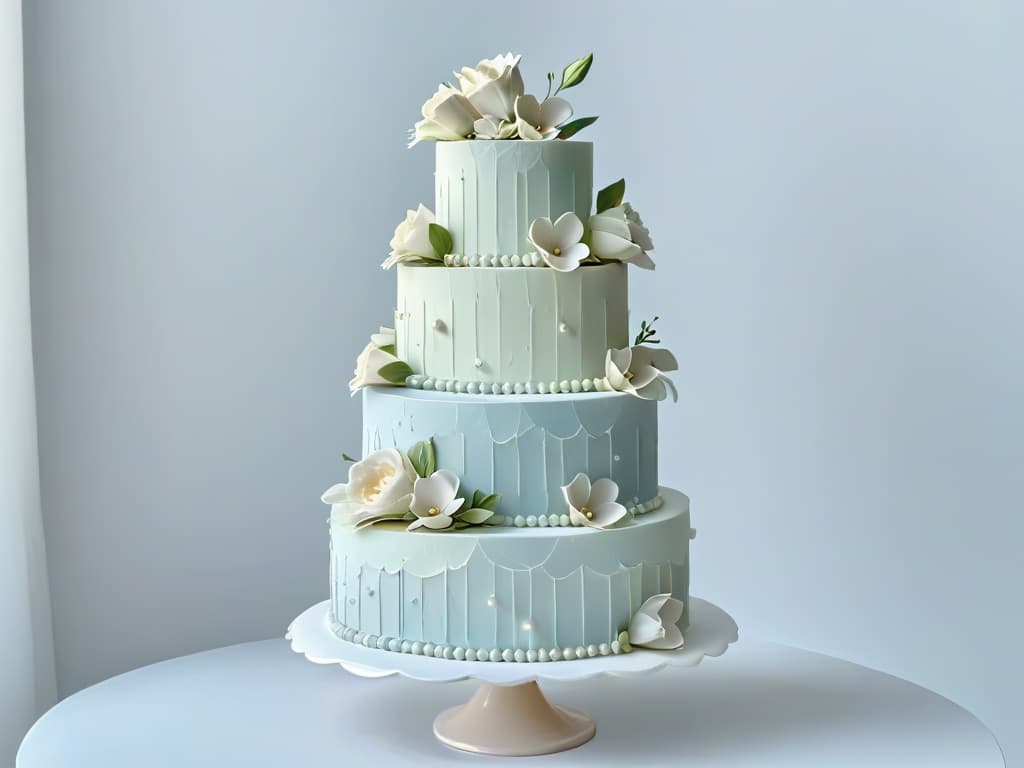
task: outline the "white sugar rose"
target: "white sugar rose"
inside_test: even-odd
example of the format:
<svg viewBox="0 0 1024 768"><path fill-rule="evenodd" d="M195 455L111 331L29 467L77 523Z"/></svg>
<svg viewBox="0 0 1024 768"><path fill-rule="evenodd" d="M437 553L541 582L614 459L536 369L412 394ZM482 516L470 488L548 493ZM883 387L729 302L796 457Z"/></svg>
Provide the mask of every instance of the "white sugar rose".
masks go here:
<svg viewBox="0 0 1024 768"><path fill-rule="evenodd" d="M514 138L517 133L517 127L515 122L497 118L487 115L474 122L474 135L476 139L491 140L501 140Z"/></svg>
<svg viewBox="0 0 1024 768"><path fill-rule="evenodd" d="M348 482L334 485L322 494L323 502L332 506L332 518L341 522L349 523L359 528L389 519L401 519L409 514L417 474L407 456L397 449L390 448L376 451L360 461L353 463L350 468Z"/></svg>
<svg viewBox="0 0 1024 768"><path fill-rule="evenodd" d="M374 385L404 385L405 377L411 374L412 370L396 356L396 334L394 329L381 327L378 333L374 334L357 358L353 379L349 383L350 391L354 394L363 387ZM390 375L386 376L381 373L385 368Z"/></svg>
<svg viewBox="0 0 1024 768"><path fill-rule="evenodd" d="M408 210L405 218L396 228L390 243L391 252L382 264L382 268L388 269L398 263L423 259L433 259L435 255L429 236L429 225L435 221L433 212L420 203L416 211Z"/></svg>
<svg viewBox="0 0 1024 768"><path fill-rule="evenodd" d="M520 56L509 53L483 60L474 68L465 67L455 74L458 80L463 94L481 115L491 117L498 121L515 122L515 99L524 94L524 84L519 68ZM485 138L497 138L492 135Z"/></svg>
<svg viewBox="0 0 1024 768"><path fill-rule="evenodd" d="M605 210L592 216L589 221L591 252L600 259L625 262L647 269L654 269L654 263L646 252L654 248L649 232L635 210L627 202L622 205Z"/></svg>
<svg viewBox="0 0 1024 768"><path fill-rule="evenodd" d="M423 119L415 124L410 147L423 140L459 140L467 138L473 131L474 122L483 116L461 91L443 83L437 91L422 107Z"/></svg>

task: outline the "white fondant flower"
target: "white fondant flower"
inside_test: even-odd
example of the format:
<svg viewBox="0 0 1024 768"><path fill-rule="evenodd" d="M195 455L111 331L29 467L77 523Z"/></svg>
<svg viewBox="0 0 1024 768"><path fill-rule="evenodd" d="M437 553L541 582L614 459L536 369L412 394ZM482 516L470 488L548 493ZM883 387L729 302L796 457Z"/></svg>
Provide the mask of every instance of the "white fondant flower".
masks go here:
<svg viewBox="0 0 1024 768"><path fill-rule="evenodd" d="M380 385L403 386L406 377L412 373L411 368L396 356L396 334L394 329L381 326L379 332L372 335L370 341L358 356L353 378L349 382L350 392L354 394L363 387L371 385ZM384 369L386 374L381 374Z"/></svg>
<svg viewBox="0 0 1024 768"><path fill-rule="evenodd" d="M592 483L585 474L580 473L567 485L562 487L563 494L569 506L569 518L574 524L598 528L608 528L622 519L627 513L626 507L617 502L619 490L618 485L609 478L602 478Z"/></svg>
<svg viewBox="0 0 1024 768"><path fill-rule="evenodd" d="M667 650L678 648L684 644L684 637L677 624L683 613L683 603L666 593L653 596L644 602L630 621L628 631L628 642L634 646L642 646L654 649Z"/></svg>
<svg viewBox="0 0 1024 768"><path fill-rule="evenodd" d="M572 116L572 108L566 100L553 97L546 98L543 102L538 102L535 96L526 94L518 97L515 102L515 111L517 130L521 139L530 140L543 140L555 138L559 131L559 127Z"/></svg>
<svg viewBox="0 0 1024 768"><path fill-rule="evenodd" d="M515 122L515 100L524 93L523 79L518 67L521 56L508 53L491 59L484 59L474 68L464 67L455 74L464 95L481 115L493 117L496 121Z"/></svg>
<svg viewBox="0 0 1024 768"><path fill-rule="evenodd" d="M529 231L529 239L539 251L545 263L552 268L564 272L574 271L590 252L588 246L580 242L585 228L577 215L571 211L563 214L553 224L548 217L539 217L532 222Z"/></svg>
<svg viewBox="0 0 1024 768"><path fill-rule="evenodd" d="M411 531L422 526L434 530L441 530L452 526L454 522L453 516L460 508L465 500L461 498L456 498L460 482L457 476L446 470L437 470L427 478L419 477L415 479L412 499L408 509L417 517L407 528Z"/></svg>
<svg viewBox="0 0 1024 768"><path fill-rule="evenodd" d="M480 118L481 114L463 93L447 84L441 84L436 92L422 107L423 119L416 123L412 132L410 147L422 140L459 140L467 138L473 131L474 121Z"/></svg>
<svg viewBox="0 0 1024 768"><path fill-rule="evenodd" d="M662 372L678 370L678 364L673 354L667 350L641 346L634 346L621 349L609 349L606 358L606 372L607 382L611 389L630 393L643 399L662 400L667 396L666 386L671 389L673 400L677 400L677 393L673 382Z"/></svg>
<svg viewBox="0 0 1024 768"><path fill-rule="evenodd" d="M434 213L421 203L416 210L408 210L405 218L396 228L390 243L391 252L382 265L382 269L388 269L398 263L423 259L433 259L435 255L429 236L429 225L435 221Z"/></svg>
<svg viewBox="0 0 1024 768"><path fill-rule="evenodd" d="M515 122L497 118L490 115L486 115L474 122L475 138L487 140L499 140L510 139L516 136L517 128Z"/></svg>
<svg viewBox="0 0 1024 768"><path fill-rule="evenodd" d="M590 246L592 253L600 259L620 261L633 264L644 269L654 269L655 265L646 252L654 247L649 232L636 212L628 202L619 206L605 210L590 217Z"/></svg>
<svg viewBox="0 0 1024 768"><path fill-rule="evenodd" d="M360 461L353 463L349 469L348 483L336 484L322 494L322 502L332 505L332 518L353 524L358 528L386 520L403 518L410 512L416 474L406 454L393 448L376 451Z"/></svg>

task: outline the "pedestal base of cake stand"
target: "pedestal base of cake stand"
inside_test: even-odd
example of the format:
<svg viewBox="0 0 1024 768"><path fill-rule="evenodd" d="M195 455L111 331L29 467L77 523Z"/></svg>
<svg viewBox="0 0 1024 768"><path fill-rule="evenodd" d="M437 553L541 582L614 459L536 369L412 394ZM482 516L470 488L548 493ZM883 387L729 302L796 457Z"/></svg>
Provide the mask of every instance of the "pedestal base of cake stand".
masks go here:
<svg viewBox="0 0 1024 768"><path fill-rule="evenodd" d="M434 721L434 733L441 742L453 748L476 753L503 756L547 755L587 743L595 734L595 722L584 712L551 704L539 688L539 680L572 681L603 675L621 676L650 673L668 666L697 666L705 656L720 656L738 637L737 625L725 611L706 601L690 597L689 624L682 649L664 651L635 648L631 653L570 660L522 663L465 661L391 652L343 641L332 631L329 600L310 607L292 622L287 634L293 650L320 664L339 664L350 673L370 679L398 674L420 681L441 682L475 679L482 683L468 703L443 711Z"/></svg>
<svg viewBox="0 0 1024 768"><path fill-rule="evenodd" d="M596 732L595 721L580 710L553 705L546 699L537 681L513 685L482 683L468 703L444 711L435 719L433 728L435 736L448 746L465 751L498 756L524 756L550 754L578 746L590 740Z"/></svg>

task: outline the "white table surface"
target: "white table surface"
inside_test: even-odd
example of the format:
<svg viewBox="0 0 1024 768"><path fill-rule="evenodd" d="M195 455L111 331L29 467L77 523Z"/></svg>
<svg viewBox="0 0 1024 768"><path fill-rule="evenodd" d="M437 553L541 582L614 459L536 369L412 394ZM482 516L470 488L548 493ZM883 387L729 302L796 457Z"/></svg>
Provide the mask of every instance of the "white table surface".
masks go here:
<svg viewBox="0 0 1024 768"><path fill-rule="evenodd" d="M894 677L833 658L780 645L740 639L726 654L690 669L671 668L636 678L605 677L573 683L541 683L550 700L586 710L597 722L596 738L575 750L538 758L485 758L451 750L434 739L431 722L441 709L466 701L474 690L473 682L434 684L393 677L373 680L354 677L336 665L319 666L292 652L284 639L249 643L166 661L112 678L65 699L43 716L26 736L17 757L17 768L134 768L256 766L421 766L507 762L578 766L906 766L986 768L1005 764L991 733L970 713L934 693Z"/></svg>

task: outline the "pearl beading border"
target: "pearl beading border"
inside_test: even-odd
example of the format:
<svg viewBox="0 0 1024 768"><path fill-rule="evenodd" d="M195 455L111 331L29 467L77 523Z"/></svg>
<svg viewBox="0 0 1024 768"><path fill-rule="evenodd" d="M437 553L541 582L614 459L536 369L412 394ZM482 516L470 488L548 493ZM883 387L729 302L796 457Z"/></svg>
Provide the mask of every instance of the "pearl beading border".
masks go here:
<svg viewBox="0 0 1024 768"><path fill-rule="evenodd" d="M628 653L632 650L628 642L624 643L617 639L605 643L582 645L574 647L545 649L497 648L476 648L408 640L365 633L333 620L330 626L335 635L344 641L380 650L452 660L489 662L528 663L579 659ZM621 632L619 638L627 633Z"/></svg>
<svg viewBox="0 0 1024 768"><path fill-rule="evenodd" d="M548 268L542 257L538 252L530 252L525 254L492 254L478 255L448 254L444 256L443 262L446 267L535 267Z"/></svg>
<svg viewBox="0 0 1024 768"><path fill-rule="evenodd" d="M614 391L608 384L606 378L590 378L545 382L480 382L455 380L429 376L422 374L412 374L405 379L405 386L409 388L463 394L500 395L542 394L574 394L584 392L607 392Z"/></svg>
<svg viewBox="0 0 1024 768"><path fill-rule="evenodd" d="M485 524L490 526L519 527L582 527L571 521L568 513L556 513L537 515L504 515L496 512ZM637 496L624 504L631 515L640 516L660 508L663 504L663 499L660 495L642 503Z"/></svg>

